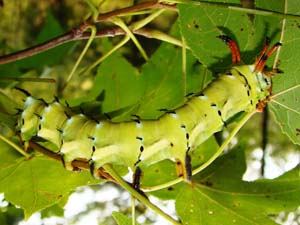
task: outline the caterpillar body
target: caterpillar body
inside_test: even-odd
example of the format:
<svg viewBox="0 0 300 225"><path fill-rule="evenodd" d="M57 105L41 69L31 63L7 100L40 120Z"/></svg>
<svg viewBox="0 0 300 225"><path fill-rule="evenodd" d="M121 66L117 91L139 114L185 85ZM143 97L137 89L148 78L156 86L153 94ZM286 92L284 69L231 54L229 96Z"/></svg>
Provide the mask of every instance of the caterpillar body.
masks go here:
<svg viewBox="0 0 300 225"><path fill-rule="evenodd" d="M76 114L68 107L63 105L57 100L51 103L47 103L43 100L34 98L28 94L19 117L17 128L23 141L28 142L34 137L39 137L53 145L51 150L62 156L66 169L75 170L71 162L78 160L89 162L93 177L99 177L97 170L106 164L121 165L129 167L136 171L135 188L138 188L141 172L148 166L165 159L176 159L177 172L187 180L191 180L191 158L189 154L212 135L222 129L230 118L243 111L248 112L261 109L271 94L272 81L270 73L264 71L265 61L279 47L280 43L275 44L268 52L269 40L266 45L253 65L235 65L230 70L220 76L212 82L200 93L193 96L182 106L172 111L168 111L156 121L142 120L136 115L131 122L114 123L109 120L96 121L83 114ZM229 47L232 53L232 60L234 64L238 64L241 60L237 45L228 36L222 35L220 37Z"/></svg>

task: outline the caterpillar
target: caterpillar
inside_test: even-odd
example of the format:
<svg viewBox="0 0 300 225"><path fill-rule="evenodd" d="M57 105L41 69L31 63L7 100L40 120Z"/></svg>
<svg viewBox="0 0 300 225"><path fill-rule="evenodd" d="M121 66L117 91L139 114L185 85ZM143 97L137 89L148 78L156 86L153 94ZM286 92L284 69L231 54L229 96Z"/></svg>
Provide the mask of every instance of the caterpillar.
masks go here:
<svg viewBox="0 0 300 225"><path fill-rule="evenodd" d="M165 114L156 120L141 120L138 116L134 115L132 121L119 123L112 122L108 119L96 120L82 113L76 113L56 99L49 104L42 99L35 98L25 91L20 89L27 95L17 123L17 129L23 142L27 142L37 137L47 142L51 147L51 151L61 155L66 169L71 170L76 170L72 164L75 159L89 163L91 173L95 178L99 178L98 170L105 164L122 165L130 168L134 171L133 186L138 190L142 173L149 166L165 159L174 159L178 176L182 176L186 181L190 181L192 176L191 167L191 158L190 153L194 150L213 134L223 129L227 124L228 120L241 112L262 111L272 92L272 76L276 71L269 72L265 70L266 60L282 45L277 43L268 51L271 40L267 39L264 47L253 65L241 65L241 55L237 44L229 36L219 35L220 39L225 42L230 49L234 66L214 80L201 92L193 95L184 105L174 110L165 110Z"/></svg>

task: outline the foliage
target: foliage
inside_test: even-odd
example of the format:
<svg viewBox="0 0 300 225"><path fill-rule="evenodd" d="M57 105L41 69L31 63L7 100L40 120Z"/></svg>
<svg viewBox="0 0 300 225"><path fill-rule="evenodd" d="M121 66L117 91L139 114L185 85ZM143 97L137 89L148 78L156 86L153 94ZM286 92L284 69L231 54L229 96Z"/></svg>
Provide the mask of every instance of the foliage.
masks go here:
<svg viewBox="0 0 300 225"><path fill-rule="evenodd" d="M270 58L268 68L273 66L271 62L276 61L283 73L275 76L273 80L273 96L270 101L269 105L281 129L294 144L300 144L300 110L298 104L300 93L300 83L297 76L300 66L296 60L300 54L299 33L299 1L286 0L278 2L260 1L255 2L256 10L243 8L238 0L215 1L211 0L204 3L197 1L165 1L164 3L178 2L176 10L174 6L160 4L138 9L139 15L134 15L130 8L122 15L115 9L125 7L125 5L103 3L98 5L99 12L108 11L115 13L111 18L99 15L105 22L98 31L107 31L113 38L98 35L83 58L73 77L69 81L68 76L86 42L76 40L56 47L31 57L0 65L1 90L0 107L0 189L7 201L22 208L27 219L35 212L47 209L52 206L63 206L72 192L79 186L97 184L106 180L96 181L85 171L78 173L68 172L57 162L45 155L37 152L24 153L25 157L16 151L15 145L21 146L13 129L16 110L22 102L22 95L12 88L16 86L24 88L34 96L52 100L54 95L67 100L70 105L87 107L96 102L101 104L100 113L113 113L114 121L128 120L133 113L147 119L155 119L164 113L157 110L162 108L173 109L183 104L188 94L198 92L218 73L230 68L231 57L228 49L216 36L222 34L230 35L239 44L245 64L253 63L267 36L271 37L272 42L280 41L284 44L277 56ZM250 145L238 143L232 150L220 157L194 177L191 185L180 182L168 183L177 177L170 161L166 161L153 165L145 174L142 181L142 188L146 195L175 200L178 222L156 208L141 194L136 192L118 180L119 184L149 207L173 223L182 224L277 224L269 216L285 211L294 211L300 204L300 175L298 167L273 180L263 179L252 182L243 181L242 177L246 168L244 151ZM41 43L70 30L53 11L45 11L45 22L36 37L31 37L33 43ZM219 147L213 137L193 154L193 166L196 168L209 160ZM130 224L132 220L120 212L116 212L112 215L118 224ZM96 1L84 1L89 3L83 11L89 13L89 7L96 6ZM54 78L56 83L39 82L44 78ZM90 69L90 66L100 58L101 63ZM133 37L129 33L125 34L126 26L131 29ZM143 21L152 22L145 30ZM116 172L123 173L123 168L113 168ZM88 26L83 32L89 35L91 30ZM9 46L0 40L6 48L5 53L9 51ZM240 121L237 117L232 128ZM131 5L131 1L126 1L126 6ZM96 18L95 9L93 15L89 18ZM248 135L240 139L250 139ZM30 82L25 79L32 79L36 82ZM118 38L117 31L123 36ZM121 18L124 24L117 19L112 18ZM69 8L76 7L73 3Z"/></svg>

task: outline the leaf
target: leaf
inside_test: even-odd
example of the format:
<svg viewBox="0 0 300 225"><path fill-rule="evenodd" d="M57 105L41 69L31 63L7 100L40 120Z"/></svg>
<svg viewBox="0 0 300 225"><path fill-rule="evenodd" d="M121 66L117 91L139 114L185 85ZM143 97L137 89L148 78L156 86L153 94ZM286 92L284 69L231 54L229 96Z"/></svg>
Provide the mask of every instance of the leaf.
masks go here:
<svg viewBox="0 0 300 225"><path fill-rule="evenodd" d="M141 182L143 186L148 186L152 187L158 185L166 183L177 178L176 169L174 162L170 160L165 160L147 167L146 171L143 175ZM192 167L195 168L200 165L207 161L218 149L218 145L214 137L210 137L206 142L204 142L201 146L191 153L192 161ZM151 194L162 199L174 199L177 195L182 186L182 183L171 186L167 188L157 191L151 192Z"/></svg>
<svg viewBox="0 0 300 225"><path fill-rule="evenodd" d="M214 71L221 71L229 65L231 65L231 58L229 49L216 37L217 35L224 34L228 35L239 43L242 52L246 45L248 49L255 46L249 43L249 38L254 35L251 32L251 19L244 13L232 11L222 7L199 5L190 5L182 4L178 6L179 10L179 18L181 25L182 34L194 55L206 66ZM228 0L223 2L226 4L240 4L240 2L235 0ZM216 1L207 1L211 3ZM239 24L235 22L239 20Z"/></svg>
<svg viewBox="0 0 300 225"><path fill-rule="evenodd" d="M154 119L163 114L159 109L173 109L183 104L186 95L192 92L199 92L212 78L211 73L197 62L197 60L189 51L187 55L187 77L183 77L182 72L182 50L178 47L163 43L155 52L150 59L142 68L141 73L127 61L120 53L116 52L111 55L99 66L92 94L94 97L104 91L103 111L108 112L134 105L133 110L129 110L127 116L123 116L117 120L130 119L131 114L136 114L145 119ZM178 31L178 23L173 30ZM110 45L104 42L103 45Z"/></svg>
<svg viewBox="0 0 300 225"><path fill-rule="evenodd" d="M269 36L273 42L281 41L283 45L281 48L279 56L279 68L285 72L274 77L273 82L273 92L276 96L270 103L271 109L276 116L276 120L285 134L295 143L300 144L300 110L299 106L300 86L299 74L300 66L296 59L300 57L300 43L298 39L300 33L299 24L299 20L289 18L285 19L279 17L263 15L249 15L242 11L238 11L219 6L195 5L181 4L179 7L179 17L181 25L182 34L194 55L205 65L215 71L222 71L231 64L231 57L228 48L216 38L217 35L224 34L228 35L234 39L239 44L243 61L247 64L252 64L262 48L266 36ZM255 7L264 10L287 13L295 15L299 15L299 5L300 1L285 0L270 4L268 1L256 1ZM231 0L226 0L226 6L236 4L240 5L239 1ZM271 66L274 60L274 56L268 60L268 65Z"/></svg>
<svg viewBox="0 0 300 225"><path fill-rule="evenodd" d="M143 118L156 118L162 114L158 109L173 109L182 105L186 101L185 96L190 93L195 93L200 91L212 78L211 74L208 70L204 69L192 55L190 52L187 52L187 68L188 76L183 76L182 71L182 50L174 46L167 44L162 44L160 48L153 55L148 63L144 65L141 75L146 80L145 93L143 97L141 107L140 105L138 113Z"/></svg>
<svg viewBox="0 0 300 225"><path fill-rule="evenodd" d="M273 90L275 97L271 101L269 105L275 116L276 120L280 126L282 131L296 144L300 144L300 138L299 134L300 128L300 109L299 105L300 87L299 73L300 69L300 65L296 59L300 57L300 42L298 38L300 34L299 23L300 25L300 20L295 20L287 19L282 28L283 32L283 40L282 38L283 45L281 48L279 57L280 61L279 67L284 73L275 76L273 82L274 83ZM295 1L287 1L287 13L295 13L300 16L299 9L300 0ZM299 11L295 12L296 8Z"/></svg>
<svg viewBox="0 0 300 225"><path fill-rule="evenodd" d="M194 179L195 183L193 186L185 185L182 189L176 200L176 210L184 224L220 224L224 225L241 224L245 225L272 224L277 224L267 216L285 210L293 210L299 205L300 199L300 182L299 169L297 168L273 180L264 179L253 182L246 182L241 180L241 176L245 168L244 153L243 148L240 147L221 157L202 173Z"/></svg>
<svg viewBox="0 0 300 225"><path fill-rule="evenodd" d="M117 110L134 104L138 102L142 95L144 87L144 83L142 78L139 74L137 69L132 66L120 53L115 52L109 57L98 67L98 71L96 77L91 95L91 96L95 97L104 91L103 112L109 112ZM111 45L106 41L104 41L104 45Z"/></svg>
<svg viewBox="0 0 300 225"><path fill-rule="evenodd" d="M130 218L121 213L117 212L113 212L112 215L115 220L116 221L118 225L132 225L132 218ZM139 225L139 223L135 222L135 224Z"/></svg>
<svg viewBox="0 0 300 225"><path fill-rule="evenodd" d="M15 151L2 142L0 142L1 155L5 155L5 157L1 157L0 162L0 192L3 192L7 201L22 208L25 214L25 218L27 219L35 212L44 209L57 203L62 199L67 196L79 186L100 182L94 180L89 173L85 172L79 174L65 170L61 164L45 156L35 156L27 160L21 157L18 157Z"/></svg>

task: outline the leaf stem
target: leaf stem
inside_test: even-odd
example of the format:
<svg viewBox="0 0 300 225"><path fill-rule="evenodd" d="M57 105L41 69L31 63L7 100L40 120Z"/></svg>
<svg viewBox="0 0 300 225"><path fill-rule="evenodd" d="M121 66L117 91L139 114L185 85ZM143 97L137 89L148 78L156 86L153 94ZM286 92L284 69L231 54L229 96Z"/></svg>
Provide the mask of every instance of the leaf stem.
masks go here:
<svg viewBox="0 0 300 225"><path fill-rule="evenodd" d="M106 53L102 56L96 61L85 70L81 73L81 75L88 72L94 68L103 61L114 52L117 50L130 40L129 36L126 35L122 40Z"/></svg>
<svg viewBox="0 0 300 225"><path fill-rule="evenodd" d="M120 185L121 186L129 192L130 192L132 196L133 196L145 205L150 208L158 214L170 222L175 225L180 225L182 224L167 214L165 213L159 208L155 205L150 202L146 197L137 191L128 183L122 179L119 175L112 167L112 166L107 164L103 166L103 167L107 173L108 172Z"/></svg>
<svg viewBox="0 0 300 225"><path fill-rule="evenodd" d="M19 152L19 153L28 159L32 156L29 154L13 142L2 135L0 133L0 139L2 140L9 145Z"/></svg>
<svg viewBox="0 0 300 225"><path fill-rule="evenodd" d="M88 49L92 42L95 37L96 33L96 27L94 26L89 26L86 28L90 28L91 30L91 34L88 40L88 41L85 46L78 59L77 60L70 73L66 80L65 84L63 88L64 89L73 76L79 64L82 60Z"/></svg>
<svg viewBox="0 0 300 225"><path fill-rule="evenodd" d="M242 127L256 112L257 111L253 111L246 114L238 123L227 138L226 139L219 148L212 156L212 157L200 166L194 170L192 171L192 175L194 175L200 172L210 165L216 158L220 156L223 151L227 146L233 138ZM148 187L150 186L142 186L141 188L142 190L147 192L160 190L176 184L184 180L182 179L184 178L180 177L173 180L160 185L154 186Z"/></svg>
<svg viewBox="0 0 300 225"><path fill-rule="evenodd" d="M150 60L145 51L139 42L136 38L134 34L132 32L124 22L124 21L117 17L114 18L110 20L115 24L119 26L123 29L133 42L136 46L145 60L146 61Z"/></svg>

